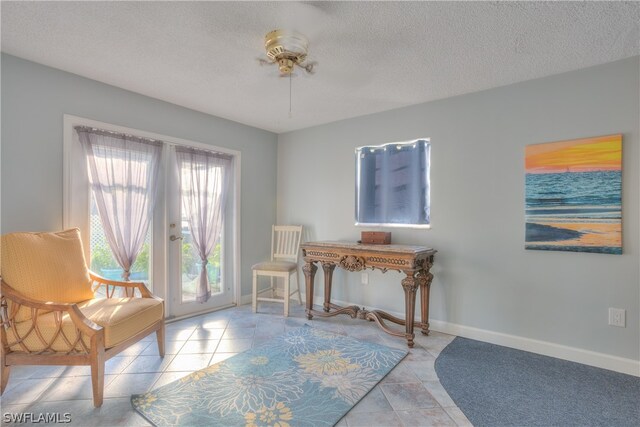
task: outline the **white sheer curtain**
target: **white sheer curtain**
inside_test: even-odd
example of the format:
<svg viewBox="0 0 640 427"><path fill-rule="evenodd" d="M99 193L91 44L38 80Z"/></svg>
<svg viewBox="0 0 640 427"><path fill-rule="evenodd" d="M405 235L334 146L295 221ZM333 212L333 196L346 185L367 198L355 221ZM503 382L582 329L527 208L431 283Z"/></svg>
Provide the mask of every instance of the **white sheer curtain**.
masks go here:
<svg viewBox="0 0 640 427"><path fill-rule="evenodd" d="M116 261L123 270L123 280L129 280L130 270L142 248L152 218L156 197L157 180L162 150L162 142L78 125L75 129L78 134L88 161L90 183L106 238Z"/></svg>
<svg viewBox="0 0 640 427"><path fill-rule="evenodd" d="M193 245L201 260L201 269L196 294L196 302L206 302L211 295L207 272L207 259L217 243L222 229L229 184L229 178L232 159L230 155L185 147L176 147L176 155L181 182L180 186L182 203L185 215L188 219Z"/></svg>

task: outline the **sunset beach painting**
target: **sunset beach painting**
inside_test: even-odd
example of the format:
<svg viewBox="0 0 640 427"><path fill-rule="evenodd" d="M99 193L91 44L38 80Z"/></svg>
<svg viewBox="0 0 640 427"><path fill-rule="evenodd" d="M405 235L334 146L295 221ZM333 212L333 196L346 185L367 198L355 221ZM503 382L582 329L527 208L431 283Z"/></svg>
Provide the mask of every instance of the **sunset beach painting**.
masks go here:
<svg viewBox="0 0 640 427"><path fill-rule="evenodd" d="M622 153L622 134L530 145L525 147L525 163L526 225L525 248L529 249L622 254L621 191Z"/></svg>

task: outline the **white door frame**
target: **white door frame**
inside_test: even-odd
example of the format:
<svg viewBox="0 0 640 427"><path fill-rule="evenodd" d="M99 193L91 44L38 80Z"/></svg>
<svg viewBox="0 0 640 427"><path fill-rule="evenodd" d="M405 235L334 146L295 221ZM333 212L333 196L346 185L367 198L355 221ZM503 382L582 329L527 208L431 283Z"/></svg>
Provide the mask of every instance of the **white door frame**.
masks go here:
<svg viewBox="0 0 640 427"><path fill-rule="evenodd" d="M74 126L88 126L160 140L170 145L177 145L217 151L233 156L233 171L234 175L233 184L230 190L233 194L231 210L233 219L232 234L234 262L232 266L233 300L236 305L241 305L241 201L241 152L222 147L169 136L94 120L72 115L63 114L63 228L77 227L81 229L86 258L89 259L89 223L87 214L89 210L89 189L87 180L80 180L76 178L82 172L86 176L86 162L80 154L80 150L74 149L74 142L78 141L77 135L74 131ZM171 304L170 297L168 275L168 262L161 265L153 262L154 293L164 298L167 304ZM167 210L167 203L163 203L164 208L160 219L154 216L153 235L168 243ZM164 202L164 195L162 191L159 195L159 202ZM71 173L71 166L82 170ZM165 314L169 313L171 307L165 306ZM166 188L166 179L161 185ZM164 260L167 254L160 254ZM161 168L165 169L164 161Z"/></svg>

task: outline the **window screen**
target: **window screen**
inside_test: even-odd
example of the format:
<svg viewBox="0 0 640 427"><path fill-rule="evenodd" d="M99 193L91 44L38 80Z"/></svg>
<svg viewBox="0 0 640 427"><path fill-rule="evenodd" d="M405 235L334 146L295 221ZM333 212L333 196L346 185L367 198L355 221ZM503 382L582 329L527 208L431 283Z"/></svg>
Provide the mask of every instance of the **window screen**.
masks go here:
<svg viewBox="0 0 640 427"><path fill-rule="evenodd" d="M371 225L426 225L430 223L429 179L430 145L428 138L404 143L391 143L378 146L365 146L356 149L356 223Z"/></svg>

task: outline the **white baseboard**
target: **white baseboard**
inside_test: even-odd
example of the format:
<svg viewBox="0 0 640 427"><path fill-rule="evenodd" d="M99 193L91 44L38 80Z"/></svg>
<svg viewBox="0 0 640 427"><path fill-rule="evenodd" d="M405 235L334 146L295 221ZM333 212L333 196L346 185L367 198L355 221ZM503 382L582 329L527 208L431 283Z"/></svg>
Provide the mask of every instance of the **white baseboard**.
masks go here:
<svg viewBox="0 0 640 427"><path fill-rule="evenodd" d="M529 338L461 325L433 319L429 319L430 329L434 331L490 343L574 362L640 377L640 361L606 354ZM332 299L332 302L342 306L355 305L362 305L349 302ZM400 318L404 318L404 313L388 311L388 313ZM315 295L314 301L321 301L323 297ZM370 310L374 307L366 307Z"/></svg>

